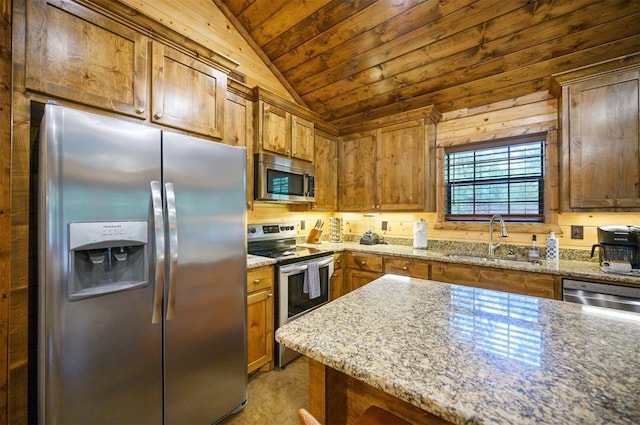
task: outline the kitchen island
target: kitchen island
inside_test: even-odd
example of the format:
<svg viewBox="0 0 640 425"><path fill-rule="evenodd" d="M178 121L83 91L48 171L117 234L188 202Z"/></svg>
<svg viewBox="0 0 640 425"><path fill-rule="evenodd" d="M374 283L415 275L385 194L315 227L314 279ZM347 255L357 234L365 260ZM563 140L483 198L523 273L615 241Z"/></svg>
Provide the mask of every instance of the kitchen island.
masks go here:
<svg viewBox="0 0 640 425"><path fill-rule="evenodd" d="M276 336L278 341L310 358L310 411L326 423L349 423L369 404L379 404L415 423L440 423L437 418L457 424L623 424L640 423L640 321L619 319L585 311L581 305L482 289L390 275L386 275L278 329Z"/></svg>

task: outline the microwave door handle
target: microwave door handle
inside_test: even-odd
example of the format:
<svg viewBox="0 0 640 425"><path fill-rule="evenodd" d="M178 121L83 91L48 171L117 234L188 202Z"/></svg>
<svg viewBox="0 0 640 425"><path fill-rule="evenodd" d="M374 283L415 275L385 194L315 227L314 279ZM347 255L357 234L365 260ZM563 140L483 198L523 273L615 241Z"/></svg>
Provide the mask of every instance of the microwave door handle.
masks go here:
<svg viewBox="0 0 640 425"><path fill-rule="evenodd" d="M303 192L304 196L307 196L309 193L309 177L308 173L304 173L303 178L304 176L304 185Z"/></svg>
<svg viewBox="0 0 640 425"><path fill-rule="evenodd" d="M155 243L155 265L154 269L155 281L155 285L153 293L152 312L152 323L155 324L159 323L162 315L162 301L164 289L164 270L165 252L164 229L164 225L161 190L161 184L157 181L151 181L151 196L153 215L154 241Z"/></svg>
<svg viewBox="0 0 640 425"><path fill-rule="evenodd" d="M171 183L165 183L165 190L167 209L167 215L169 242L169 254L170 258L169 267L169 284L167 302L166 320L170 320L174 317L175 313L176 286L178 262L178 244L177 221L177 216L175 194L174 185Z"/></svg>

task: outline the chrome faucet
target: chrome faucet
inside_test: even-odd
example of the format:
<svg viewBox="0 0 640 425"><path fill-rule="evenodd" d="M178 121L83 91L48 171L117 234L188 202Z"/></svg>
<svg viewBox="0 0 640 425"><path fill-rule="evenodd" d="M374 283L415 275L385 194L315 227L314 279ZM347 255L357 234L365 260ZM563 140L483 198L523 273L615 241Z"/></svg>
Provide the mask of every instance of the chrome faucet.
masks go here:
<svg viewBox="0 0 640 425"><path fill-rule="evenodd" d="M501 242L500 242L502 237L508 237L508 234L505 223L501 215L496 214L491 217L489 224L489 255L490 257L494 256L494 252L496 248L500 246ZM497 218L501 226L501 232L499 236L499 242L495 244L493 242L493 232L494 222Z"/></svg>

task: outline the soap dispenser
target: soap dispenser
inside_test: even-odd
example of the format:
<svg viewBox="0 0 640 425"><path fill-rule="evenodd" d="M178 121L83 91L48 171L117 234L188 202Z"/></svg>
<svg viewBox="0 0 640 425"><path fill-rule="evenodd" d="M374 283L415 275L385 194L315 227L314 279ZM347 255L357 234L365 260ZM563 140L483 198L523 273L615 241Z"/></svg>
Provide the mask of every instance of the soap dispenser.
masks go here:
<svg viewBox="0 0 640 425"><path fill-rule="evenodd" d="M549 236L546 240L546 261L557 261L559 258L559 243L558 239L553 231L551 231Z"/></svg>

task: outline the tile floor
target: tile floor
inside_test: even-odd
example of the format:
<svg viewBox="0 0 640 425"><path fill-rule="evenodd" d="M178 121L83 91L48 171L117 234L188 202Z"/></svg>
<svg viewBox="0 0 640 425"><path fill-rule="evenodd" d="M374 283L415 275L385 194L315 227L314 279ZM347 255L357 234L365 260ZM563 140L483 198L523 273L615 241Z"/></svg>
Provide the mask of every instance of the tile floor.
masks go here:
<svg viewBox="0 0 640 425"><path fill-rule="evenodd" d="M301 356L281 370L275 369L269 372L256 372L249 377L248 386L248 403L242 411L228 418L218 425L298 425L297 410L301 407L308 407L308 358Z"/></svg>

